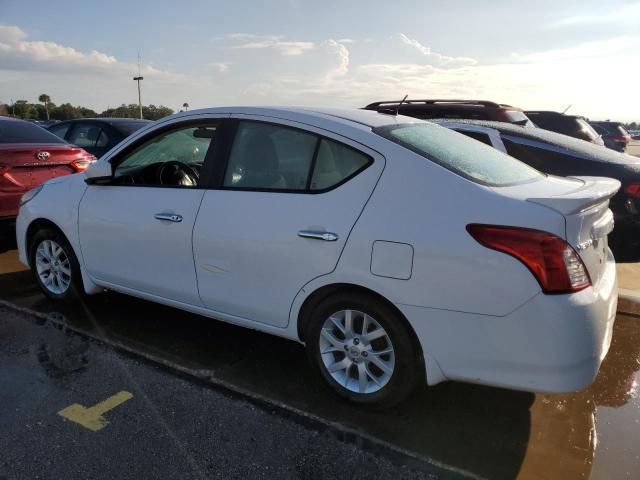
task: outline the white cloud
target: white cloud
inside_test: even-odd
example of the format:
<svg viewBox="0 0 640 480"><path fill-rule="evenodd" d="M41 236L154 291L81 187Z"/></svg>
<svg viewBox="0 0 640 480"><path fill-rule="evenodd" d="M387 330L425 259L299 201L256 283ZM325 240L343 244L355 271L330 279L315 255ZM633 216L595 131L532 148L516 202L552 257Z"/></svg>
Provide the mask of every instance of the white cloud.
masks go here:
<svg viewBox="0 0 640 480"><path fill-rule="evenodd" d="M241 33L227 34L226 39L236 43L228 47L231 49L248 49L253 50L272 49L285 56L296 56L301 55L307 51L315 48L314 42L300 41L284 41L281 36L261 36Z"/></svg>
<svg viewBox="0 0 640 480"><path fill-rule="evenodd" d="M637 26L640 19L640 3L631 3L617 6L609 5L606 2L601 5L607 6L606 11L595 14L580 14L555 21L549 24L548 27L553 28L557 28L571 26L580 26L584 27L589 25L606 24L626 24L633 23Z"/></svg>
<svg viewBox="0 0 640 480"><path fill-rule="evenodd" d="M215 62L210 64L210 65L213 69L219 73L225 73L229 72L230 67L230 63L228 62Z"/></svg>

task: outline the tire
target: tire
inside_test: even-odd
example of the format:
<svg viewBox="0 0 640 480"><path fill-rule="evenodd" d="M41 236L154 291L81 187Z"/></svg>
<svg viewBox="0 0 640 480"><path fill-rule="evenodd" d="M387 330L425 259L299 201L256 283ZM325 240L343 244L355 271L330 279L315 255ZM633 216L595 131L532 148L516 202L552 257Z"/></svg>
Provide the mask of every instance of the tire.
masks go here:
<svg viewBox="0 0 640 480"><path fill-rule="evenodd" d="M389 407L405 399L424 378L421 356L405 322L395 310L379 299L359 292L345 292L332 295L319 303L309 315L305 337L307 354L313 368L335 394L354 403L379 407ZM351 310L352 334L345 333L348 313ZM368 316L366 322L368 335L362 335L362 329L365 324L364 314ZM370 341L373 336L382 335L379 328L386 334ZM360 382L363 375L367 384ZM330 372L331 366L335 366L335 372ZM381 361L386 371L379 367Z"/></svg>
<svg viewBox="0 0 640 480"><path fill-rule="evenodd" d="M79 263L71 245L61 232L51 229L42 229L37 232L31 241L29 251L29 261L31 270L38 285L45 295L52 300L58 300L67 301L78 298L83 292ZM55 270L53 275L48 275L45 266L57 261L54 265ZM51 281L47 282L48 277Z"/></svg>

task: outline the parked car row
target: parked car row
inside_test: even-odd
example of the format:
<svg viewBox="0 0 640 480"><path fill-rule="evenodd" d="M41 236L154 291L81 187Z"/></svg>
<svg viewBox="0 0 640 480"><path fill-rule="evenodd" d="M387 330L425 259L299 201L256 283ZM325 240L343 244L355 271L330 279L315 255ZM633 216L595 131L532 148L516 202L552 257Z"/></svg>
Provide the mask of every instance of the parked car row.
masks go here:
<svg viewBox="0 0 640 480"><path fill-rule="evenodd" d="M457 119L482 120L504 122L524 126L536 126L540 128L576 138L622 152L624 152L631 137L620 122L602 121L591 121L581 116L572 115L551 111L524 111L520 108L488 101L464 100L423 99L413 100L378 101L370 104L363 108L386 113L397 113L422 119L452 118Z"/></svg>
<svg viewBox="0 0 640 480"><path fill-rule="evenodd" d="M439 124L397 114L404 105L381 109L221 108L186 112L162 119L132 134L94 163L84 173L51 180L23 195L16 229L20 260L30 268L43 293L55 300L110 289L304 343L313 369L337 395L357 403L387 405L400 401L418 385L457 380L528 390L560 392L582 388L593 380L610 346L617 299L616 270L607 237L615 224L610 202L619 216L628 200L635 209L637 164L627 164L627 156L528 125L524 112L504 105L472 105L476 114L505 114L509 122L444 118ZM560 177L542 174L527 163L546 170L565 163ZM465 105L446 107L450 113ZM625 197L615 196L622 186Z"/></svg>

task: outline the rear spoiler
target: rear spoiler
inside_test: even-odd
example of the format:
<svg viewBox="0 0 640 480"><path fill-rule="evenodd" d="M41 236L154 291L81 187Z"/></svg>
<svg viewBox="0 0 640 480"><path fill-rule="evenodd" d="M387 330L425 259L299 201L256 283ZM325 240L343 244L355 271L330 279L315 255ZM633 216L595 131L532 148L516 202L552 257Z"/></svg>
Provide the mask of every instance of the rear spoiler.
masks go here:
<svg viewBox="0 0 640 480"><path fill-rule="evenodd" d="M576 190L558 196L541 198L528 198L527 201L548 207L564 215L572 215L587 210L608 200L615 195L622 185L618 180L602 177L588 177L569 177L583 182L583 184Z"/></svg>

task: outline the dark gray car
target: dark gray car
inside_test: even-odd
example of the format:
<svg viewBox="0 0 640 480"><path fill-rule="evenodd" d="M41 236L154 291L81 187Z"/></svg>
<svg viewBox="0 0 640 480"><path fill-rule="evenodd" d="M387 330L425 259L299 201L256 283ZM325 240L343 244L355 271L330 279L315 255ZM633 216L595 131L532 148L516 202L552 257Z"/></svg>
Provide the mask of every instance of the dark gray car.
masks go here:
<svg viewBox="0 0 640 480"><path fill-rule="evenodd" d="M48 127L49 131L70 143L81 147L99 158L125 138L141 128L153 122L149 120L144 120L125 118L84 118L60 122Z"/></svg>

